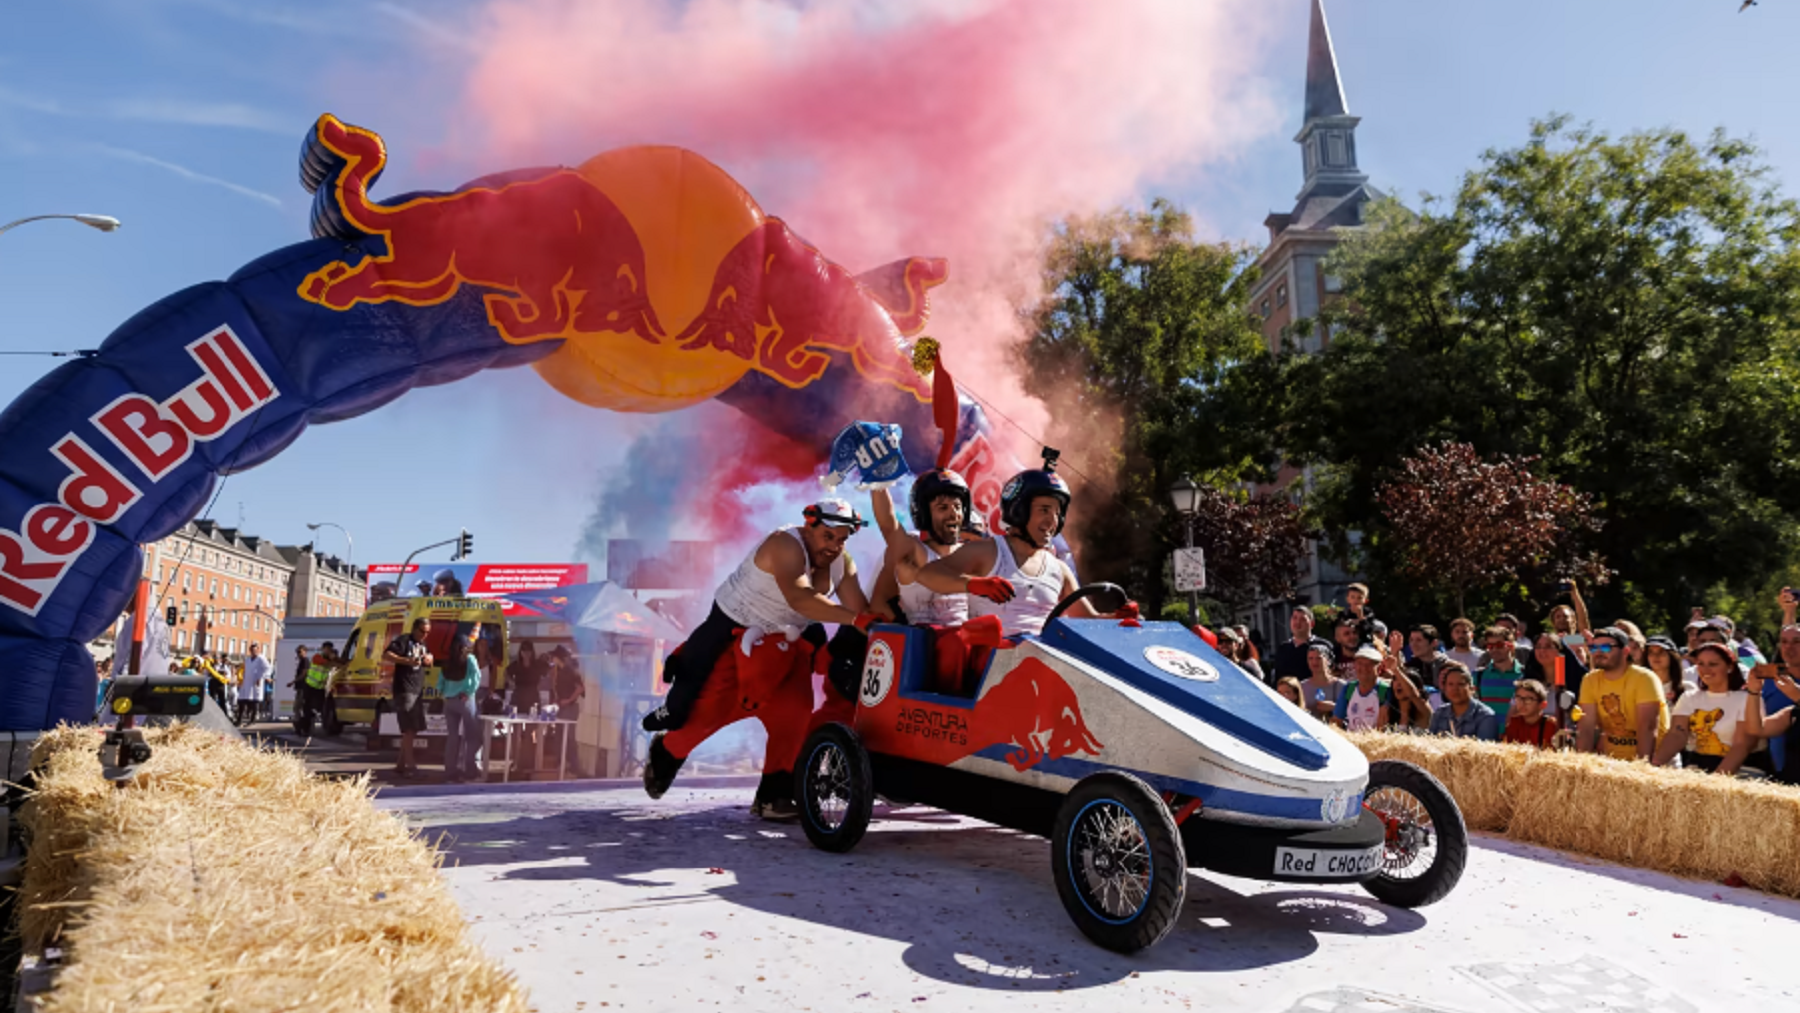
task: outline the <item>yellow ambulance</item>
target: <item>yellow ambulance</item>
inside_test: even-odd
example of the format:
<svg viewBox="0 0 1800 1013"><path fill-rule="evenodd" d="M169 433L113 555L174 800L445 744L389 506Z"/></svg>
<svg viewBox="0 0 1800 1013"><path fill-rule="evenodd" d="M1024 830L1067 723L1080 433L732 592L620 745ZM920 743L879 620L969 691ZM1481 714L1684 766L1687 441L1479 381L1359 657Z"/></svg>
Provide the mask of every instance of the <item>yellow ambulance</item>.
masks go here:
<svg viewBox="0 0 1800 1013"><path fill-rule="evenodd" d="M337 734L333 726L362 722L377 727L380 714L392 711L392 665L381 660L387 645L404 633L420 618L429 619L431 627L425 643L435 665L425 673L424 690L428 712L439 713L440 664L449 656L452 637L476 632L476 657L482 671L482 685L498 691L505 687L506 626L500 601L465 597L407 597L388 599L371 605L358 619L344 651L347 663L333 674L326 714L326 734Z"/></svg>

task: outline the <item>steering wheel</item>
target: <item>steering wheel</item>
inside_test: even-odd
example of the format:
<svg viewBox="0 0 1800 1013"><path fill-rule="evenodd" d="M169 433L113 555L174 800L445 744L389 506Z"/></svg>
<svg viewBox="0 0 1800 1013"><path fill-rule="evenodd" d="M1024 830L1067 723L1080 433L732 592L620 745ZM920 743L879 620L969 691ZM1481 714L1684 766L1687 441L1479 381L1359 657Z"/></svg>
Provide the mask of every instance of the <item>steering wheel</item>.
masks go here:
<svg viewBox="0 0 1800 1013"><path fill-rule="evenodd" d="M1103 614L1115 612L1129 601L1129 597L1123 589L1116 584L1101 582L1080 586L1058 603L1045 621L1046 626L1060 617L1077 602L1087 599L1095 610Z"/></svg>

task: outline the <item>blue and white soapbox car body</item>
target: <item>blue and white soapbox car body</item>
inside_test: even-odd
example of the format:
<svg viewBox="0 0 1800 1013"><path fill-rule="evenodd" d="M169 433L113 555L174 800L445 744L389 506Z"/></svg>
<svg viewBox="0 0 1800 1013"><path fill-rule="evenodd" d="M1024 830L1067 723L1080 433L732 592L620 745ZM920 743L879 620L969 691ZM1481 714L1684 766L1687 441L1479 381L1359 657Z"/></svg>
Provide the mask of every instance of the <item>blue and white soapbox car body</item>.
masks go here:
<svg viewBox="0 0 1800 1013"><path fill-rule="evenodd" d="M1468 837L1459 811L1442 785L1419 767L1391 761L1368 762L1355 746L1229 662L1192 631L1176 623L1060 618L1070 597L1037 636L973 653L961 674L936 671L932 629L879 623L870 630L852 724L826 724L807 739L796 765L795 796L806 835L819 848L840 853L856 846L871 820L875 797L928 805L1051 839L1056 886L1066 909L1083 932L1102 946L1127 953L1152 945L1172 928L1183 904L1189 867L1273 881L1359 883L1378 900L1406 908L1429 904L1451 891L1463 869ZM1077 591L1101 604L1124 597L1108 584Z"/></svg>

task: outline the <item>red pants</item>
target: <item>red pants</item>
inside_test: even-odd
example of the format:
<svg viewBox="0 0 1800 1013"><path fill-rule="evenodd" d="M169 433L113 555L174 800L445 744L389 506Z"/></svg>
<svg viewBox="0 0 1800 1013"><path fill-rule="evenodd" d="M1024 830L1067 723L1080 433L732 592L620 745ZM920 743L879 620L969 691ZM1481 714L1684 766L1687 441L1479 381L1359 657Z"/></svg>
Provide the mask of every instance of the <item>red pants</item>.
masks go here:
<svg viewBox="0 0 1800 1013"><path fill-rule="evenodd" d="M683 760L716 732L739 721L754 718L762 721L768 737L762 771L769 773L791 770L806 735L810 732L813 713L813 648L802 639L789 643L777 633L763 638L746 658L736 638L716 662L683 726L664 735L663 746L674 757Z"/></svg>

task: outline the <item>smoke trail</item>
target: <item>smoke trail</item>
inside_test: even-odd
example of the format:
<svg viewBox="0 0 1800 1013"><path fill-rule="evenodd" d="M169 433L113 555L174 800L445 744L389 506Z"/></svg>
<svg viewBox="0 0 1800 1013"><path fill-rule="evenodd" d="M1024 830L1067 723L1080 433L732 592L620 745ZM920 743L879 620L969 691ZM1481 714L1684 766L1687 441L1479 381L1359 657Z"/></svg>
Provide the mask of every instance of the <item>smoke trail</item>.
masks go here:
<svg viewBox="0 0 1800 1013"><path fill-rule="evenodd" d="M1199 3L1188 0L938 0L897 15L887 3L776 4L762 0L617 0L604 4L571 4L549 0L492 0L481 20L482 51L466 84L466 103L477 119L468 142L535 160L579 161L604 148L633 143L679 143L705 154L744 182L765 206L854 270L913 254L949 256L952 282L935 293L933 333L944 340L958 376L1036 435L1046 430L1046 409L1021 393L1012 356L1020 332L1015 307L1041 289L1041 249L1048 221L1137 199L1145 186L1222 159L1282 120L1249 71L1269 30L1270 5ZM1014 447L1028 460L1036 449L1014 435Z"/></svg>

